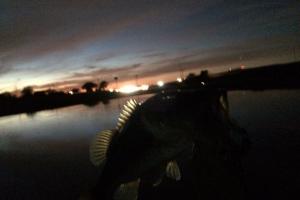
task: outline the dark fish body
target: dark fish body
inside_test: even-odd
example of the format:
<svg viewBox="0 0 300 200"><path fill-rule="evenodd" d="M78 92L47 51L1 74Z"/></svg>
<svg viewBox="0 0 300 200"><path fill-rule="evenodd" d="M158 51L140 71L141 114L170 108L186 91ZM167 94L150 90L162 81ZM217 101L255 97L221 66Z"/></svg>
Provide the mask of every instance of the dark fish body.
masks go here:
<svg viewBox="0 0 300 200"><path fill-rule="evenodd" d="M207 145L207 147L220 148L214 150L221 151L233 142L229 139L232 125L220 100L221 96L219 92L211 91L202 91L200 92L186 92L156 95L139 105L132 101L125 106L123 111L120 116L119 123L116 129L111 131L112 136L108 135L109 144L105 153L105 162L102 173L95 191L96 197L100 199L110 199L121 184L128 183L134 181L147 181L154 185L156 185L166 172L173 179L180 180L181 175L176 161L184 160L193 156L195 145Z"/></svg>

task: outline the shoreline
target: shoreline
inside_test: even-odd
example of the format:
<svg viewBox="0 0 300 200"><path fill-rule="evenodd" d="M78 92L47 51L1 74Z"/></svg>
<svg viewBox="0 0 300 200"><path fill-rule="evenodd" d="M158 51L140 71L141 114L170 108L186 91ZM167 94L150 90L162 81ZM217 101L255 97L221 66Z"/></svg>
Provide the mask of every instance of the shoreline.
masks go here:
<svg viewBox="0 0 300 200"><path fill-rule="evenodd" d="M67 94L63 92L53 91L47 93L46 91L33 93L32 95L23 96L18 98L9 94L0 94L0 117L5 116L23 113L33 113L39 111L64 107L82 104L92 106L100 102L105 103L112 99L129 96L140 95L163 92L177 92L187 90L217 89L225 92L239 90L248 90L259 91L276 89L287 90L292 89L290 90L300 89L300 62L274 65L245 69L237 69L230 71L217 74L209 74L208 71L202 71L200 75L190 74L182 83L174 82L170 82L161 87L153 85L146 91L139 91L131 94L127 94L105 91L100 91L85 93Z"/></svg>

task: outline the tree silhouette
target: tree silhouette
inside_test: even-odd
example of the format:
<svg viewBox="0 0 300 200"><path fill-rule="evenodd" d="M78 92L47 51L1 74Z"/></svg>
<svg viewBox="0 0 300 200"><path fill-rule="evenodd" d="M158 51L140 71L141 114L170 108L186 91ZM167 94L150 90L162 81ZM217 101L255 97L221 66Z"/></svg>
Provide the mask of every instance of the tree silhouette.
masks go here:
<svg viewBox="0 0 300 200"><path fill-rule="evenodd" d="M189 80L195 78L197 76L193 73L189 73L187 77L186 76L186 80Z"/></svg>
<svg viewBox="0 0 300 200"><path fill-rule="evenodd" d="M7 98L11 98L14 96L12 94L8 92L3 92L5 93L1 93L0 96L0 97Z"/></svg>
<svg viewBox="0 0 300 200"><path fill-rule="evenodd" d="M108 82L106 81L101 81L99 85L99 89L100 91L104 91L107 87L108 86Z"/></svg>
<svg viewBox="0 0 300 200"><path fill-rule="evenodd" d="M3 92L5 93L1 93L0 96L0 102L3 101L10 101L16 98L15 97L15 96L8 92ZM0 109L1 111L1 107Z"/></svg>
<svg viewBox="0 0 300 200"><path fill-rule="evenodd" d="M47 92L45 91L37 91L39 92L34 92L33 96L34 94L34 97L43 97L47 96Z"/></svg>
<svg viewBox="0 0 300 200"><path fill-rule="evenodd" d="M79 89L78 88L74 88L71 90L73 93L74 94L78 94L79 93Z"/></svg>
<svg viewBox="0 0 300 200"><path fill-rule="evenodd" d="M118 77L116 75L114 78L115 82L115 87L117 88L115 88L117 91L118 87Z"/></svg>
<svg viewBox="0 0 300 200"><path fill-rule="evenodd" d="M32 96L33 94L33 88L31 86L27 86L26 88L25 86L21 92L22 96L24 97L28 96Z"/></svg>
<svg viewBox="0 0 300 200"><path fill-rule="evenodd" d="M82 89L83 89L87 90L85 91L89 93L94 91L92 90L95 89L97 86L98 85L92 82L85 82L87 83L83 84Z"/></svg>

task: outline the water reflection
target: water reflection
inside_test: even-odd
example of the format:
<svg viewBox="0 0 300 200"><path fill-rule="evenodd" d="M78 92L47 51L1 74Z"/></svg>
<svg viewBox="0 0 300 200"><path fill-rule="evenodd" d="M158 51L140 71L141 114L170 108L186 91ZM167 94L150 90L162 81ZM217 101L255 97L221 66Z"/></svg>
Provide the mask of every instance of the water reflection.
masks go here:
<svg viewBox="0 0 300 200"><path fill-rule="evenodd" d="M76 199L84 188L89 188L88 184L92 184L98 173L91 165L89 159L89 145L92 137L99 131L105 128L110 128L114 127L119 113L119 105L125 102L127 98L117 100L113 100L108 104L98 104L92 107L81 105L72 106L58 109L37 112L33 115L23 114L0 117L0 169L1 173L0 186L4 188L0 199ZM147 95L142 98L148 98Z"/></svg>

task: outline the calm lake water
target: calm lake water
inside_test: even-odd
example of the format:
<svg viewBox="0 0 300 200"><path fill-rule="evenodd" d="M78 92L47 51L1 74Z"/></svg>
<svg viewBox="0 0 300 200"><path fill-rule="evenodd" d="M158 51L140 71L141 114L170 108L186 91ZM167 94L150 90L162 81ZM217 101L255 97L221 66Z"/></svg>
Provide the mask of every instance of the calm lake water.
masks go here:
<svg viewBox="0 0 300 200"><path fill-rule="evenodd" d="M0 117L0 184L1 192L0 199L78 199L79 195L94 184L99 172L89 161L89 144L94 135L101 130L115 127L120 110L127 98L113 100L105 105L101 103L92 107L81 105L72 106L59 109L43 111L32 114L22 114L4 117ZM288 199L289 195L297 194L299 188L300 150L300 91L272 91L250 92L237 91L229 93L229 103L231 116L244 128L248 131L252 146L249 153L243 160L245 182L249 199L261 199L266 198L271 199L280 197ZM141 101L150 98L151 94L135 98Z"/></svg>

